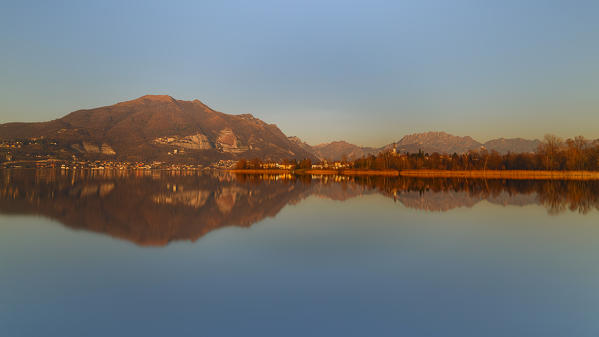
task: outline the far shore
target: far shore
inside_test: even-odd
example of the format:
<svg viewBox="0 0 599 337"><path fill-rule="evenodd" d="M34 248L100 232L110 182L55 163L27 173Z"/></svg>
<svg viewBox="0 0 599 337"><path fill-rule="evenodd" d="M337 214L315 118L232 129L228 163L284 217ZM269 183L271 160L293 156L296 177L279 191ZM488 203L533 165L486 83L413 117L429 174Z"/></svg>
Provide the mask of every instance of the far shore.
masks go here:
<svg viewBox="0 0 599 337"><path fill-rule="evenodd" d="M227 169L226 171L234 173L247 174L291 174L292 172L291 170L285 169Z"/></svg>
<svg viewBox="0 0 599 337"><path fill-rule="evenodd" d="M348 169L341 169L337 170L333 169L297 169L293 170L281 169L229 169L228 172L244 174L283 174L306 175L344 175L348 176L352 175L385 176L399 176L399 170L370 170Z"/></svg>
<svg viewBox="0 0 599 337"><path fill-rule="evenodd" d="M298 176L315 175L365 176L405 177L424 178L457 178L480 179L500 179L523 180L599 180L599 171L561 171L539 170L447 170L413 169L406 170L384 169L379 170L373 169L281 169L276 168L262 169L234 169L214 168L237 174L260 175L272 175L289 174ZM156 170L171 170L174 168L153 168L146 166L142 167L130 167L126 168L116 167L97 167L77 168L92 170L104 169L109 170L135 169ZM209 168L202 168L180 167L176 170L201 170ZM50 169L60 169L59 167L55 167ZM36 169L45 169L42 166ZM35 169L37 168L21 168L24 169Z"/></svg>
<svg viewBox="0 0 599 337"><path fill-rule="evenodd" d="M296 170L274 169L231 169L230 172L245 174L284 174L307 175L334 175L357 176L398 176L428 178L461 178L484 179L508 179L531 180L599 180L599 172L595 171L554 171L532 170L429 170L425 169L409 170L390 170L342 169L338 170L330 169L300 169Z"/></svg>
<svg viewBox="0 0 599 337"><path fill-rule="evenodd" d="M403 170L399 172L401 176L410 177L439 177L462 178L502 179L542 180L599 180L599 172L595 171L553 171L531 170L454 170Z"/></svg>

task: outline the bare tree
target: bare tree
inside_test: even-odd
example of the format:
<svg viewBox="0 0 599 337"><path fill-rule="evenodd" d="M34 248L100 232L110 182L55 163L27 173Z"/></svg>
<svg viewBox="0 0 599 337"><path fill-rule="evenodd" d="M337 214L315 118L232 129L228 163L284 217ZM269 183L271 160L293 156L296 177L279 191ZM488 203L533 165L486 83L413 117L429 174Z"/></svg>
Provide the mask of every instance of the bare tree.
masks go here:
<svg viewBox="0 0 599 337"><path fill-rule="evenodd" d="M544 142L540 144L538 151L543 157L543 163L546 170L552 170L556 168L556 159L559 151L563 143L562 139L554 135L548 134L544 136Z"/></svg>

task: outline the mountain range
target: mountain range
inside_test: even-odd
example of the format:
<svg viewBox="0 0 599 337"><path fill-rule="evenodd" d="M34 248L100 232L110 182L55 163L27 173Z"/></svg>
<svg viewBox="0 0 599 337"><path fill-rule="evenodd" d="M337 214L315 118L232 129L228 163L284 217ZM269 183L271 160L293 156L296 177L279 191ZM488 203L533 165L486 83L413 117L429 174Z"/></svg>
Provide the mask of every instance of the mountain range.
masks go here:
<svg viewBox="0 0 599 337"><path fill-rule="evenodd" d="M427 153L458 154L481 150L496 151L502 154L509 153L525 153L534 152L541 143L539 140L528 140L520 138L514 138L508 139L504 138L494 139L483 143L479 142L468 136L462 137L453 135L443 132L428 132L424 133L418 133L404 136L398 141L379 148L358 146L344 141L336 141L328 143L316 145L311 147L307 144L303 143L304 148L312 153L320 159L340 160L343 159L355 159L360 157L394 149L398 153L416 153L420 151ZM294 141L298 142L298 138L294 137Z"/></svg>
<svg viewBox="0 0 599 337"><path fill-rule="evenodd" d="M103 107L75 111L61 118L47 122L25 123L8 123L0 125L0 142L8 144L20 141L24 146L11 150L13 156L21 159L51 157L62 159L76 157L86 159L109 159L133 161L153 161L199 163L210 163L215 161L257 158L276 161L287 159L337 160L353 159L391 149L400 153L421 151L431 153L462 153L484 149L505 153L510 152L533 152L541 141L518 138L507 139L501 138L482 143L468 136L462 137L442 132L430 132L407 135L395 142L378 148L358 146L344 141L337 141L312 146L295 137L288 137L274 124L269 124L249 114L233 115L215 111L198 100L188 101L178 100L166 95L147 95L140 98Z"/></svg>

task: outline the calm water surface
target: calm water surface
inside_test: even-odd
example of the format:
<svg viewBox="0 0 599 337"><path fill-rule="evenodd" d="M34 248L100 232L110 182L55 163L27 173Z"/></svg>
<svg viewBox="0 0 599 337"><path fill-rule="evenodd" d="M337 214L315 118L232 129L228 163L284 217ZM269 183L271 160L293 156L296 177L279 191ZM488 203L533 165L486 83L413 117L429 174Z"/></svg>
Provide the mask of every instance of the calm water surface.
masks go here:
<svg viewBox="0 0 599 337"><path fill-rule="evenodd" d="M295 179L288 176L233 176L220 172L177 174L170 172L119 172L7 170L0 172L0 336L545 336L599 336L599 184L594 182L483 181L436 179L309 177Z"/></svg>

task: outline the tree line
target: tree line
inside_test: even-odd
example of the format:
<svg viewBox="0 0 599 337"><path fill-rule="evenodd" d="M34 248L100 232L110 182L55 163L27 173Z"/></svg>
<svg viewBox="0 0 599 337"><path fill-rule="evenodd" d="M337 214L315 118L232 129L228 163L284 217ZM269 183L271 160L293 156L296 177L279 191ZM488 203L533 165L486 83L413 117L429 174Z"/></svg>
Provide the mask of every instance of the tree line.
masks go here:
<svg viewBox="0 0 599 337"><path fill-rule="evenodd" d="M599 170L599 141L590 142L581 136L565 140L552 135L547 135L534 153L514 153L500 154L495 151L480 150L461 154L444 155L437 153L428 154L421 151L417 153L409 153L398 155L390 151L381 152L376 155L365 156L350 163L351 168L364 169L395 169L399 170L414 169L463 170L584 170L595 171Z"/></svg>

